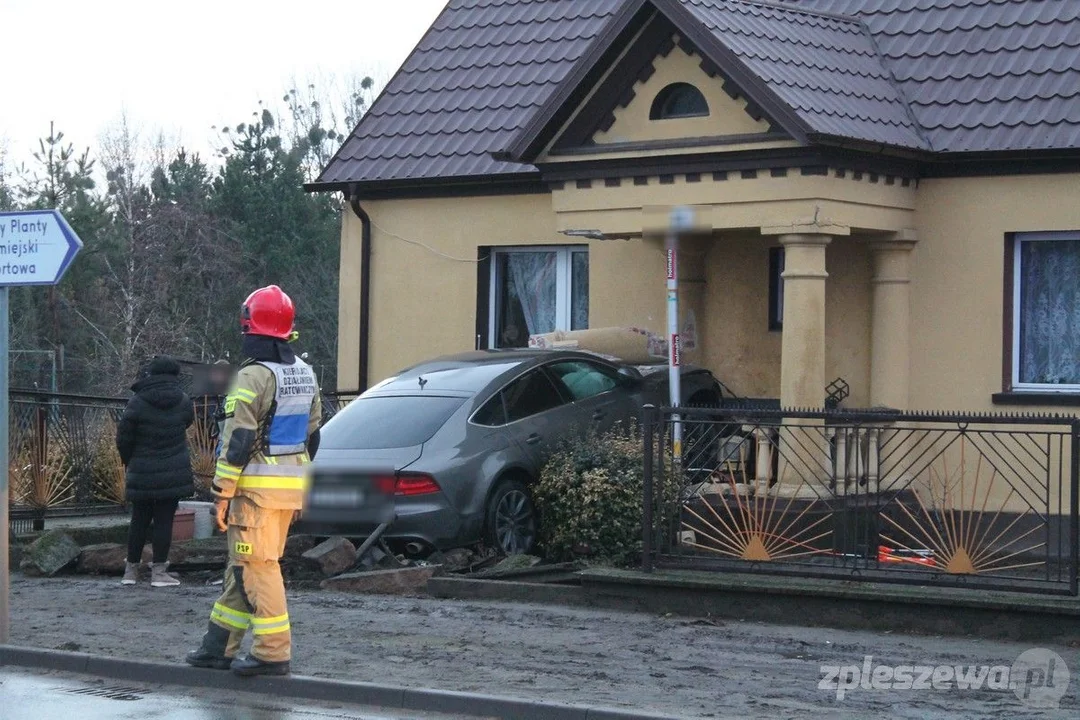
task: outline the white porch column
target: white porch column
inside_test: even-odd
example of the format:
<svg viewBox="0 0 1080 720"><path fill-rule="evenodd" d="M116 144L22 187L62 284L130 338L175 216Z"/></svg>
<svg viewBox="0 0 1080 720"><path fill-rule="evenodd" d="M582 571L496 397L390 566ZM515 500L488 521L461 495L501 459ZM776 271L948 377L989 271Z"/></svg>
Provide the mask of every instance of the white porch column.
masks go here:
<svg viewBox="0 0 1080 720"><path fill-rule="evenodd" d="M779 237L785 253L783 279L784 315L783 319L780 398L784 408L820 408L823 404L825 393L825 315L826 249L831 237L820 234L786 234Z"/></svg>
<svg viewBox="0 0 1080 720"><path fill-rule="evenodd" d="M887 240L873 241L870 246L873 255L872 300L871 405L903 410L908 409L909 398L910 347L910 257L916 242L914 231L904 231Z"/></svg>
<svg viewBox="0 0 1080 720"><path fill-rule="evenodd" d="M815 220L761 230L763 234L777 235L784 248L783 297L784 301L782 339L780 400L783 408L815 409L823 407L826 391L825 359L826 269L826 249L833 235L848 235L851 229ZM832 460L823 425L820 421L787 419L778 439L779 458L777 493L810 498L826 496L829 492L824 486L832 472Z"/></svg>

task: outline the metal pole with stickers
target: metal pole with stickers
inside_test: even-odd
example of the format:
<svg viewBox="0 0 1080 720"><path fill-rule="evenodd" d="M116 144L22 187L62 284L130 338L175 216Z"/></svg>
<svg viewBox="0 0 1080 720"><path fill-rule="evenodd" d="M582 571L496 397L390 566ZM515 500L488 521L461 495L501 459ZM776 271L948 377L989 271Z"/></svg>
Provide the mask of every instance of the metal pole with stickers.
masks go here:
<svg viewBox="0 0 1080 720"><path fill-rule="evenodd" d="M82 246L82 242L58 210L0 212L0 645L8 643L10 635L9 593L11 572L9 539L10 531L9 511L10 497L9 454L9 353L10 288L24 286L46 286L58 284Z"/></svg>

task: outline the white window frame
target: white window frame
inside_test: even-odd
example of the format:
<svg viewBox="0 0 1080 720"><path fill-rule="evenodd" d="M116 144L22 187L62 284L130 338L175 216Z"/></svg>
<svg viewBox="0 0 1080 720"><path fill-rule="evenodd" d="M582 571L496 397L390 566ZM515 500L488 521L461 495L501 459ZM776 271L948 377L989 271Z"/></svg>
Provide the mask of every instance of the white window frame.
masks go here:
<svg viewBox="0 0 1080 720"><path fill-rule="evenodd" d="M520 253L556 252L556 330L568 330L572 319L572 255L576 252L589 253L588 245L527 245L525 246L495 246L490 249L489 299L488 308L488 349L497 349L496 321L498 296L498 255Z"/></svg>
<svg viewBox="0 0 1080 720"><path fill-rule="evenodd" d="M1011 367L1012 390L1016 392L1057 393L1080 393L1080 384L1056 384L1022 383L1019 379L1019 370L1021 362L1021 325L1022 271L1021 264L1023 243L1045 241L1080 240L1080 231L1056 231L1054 232L1031 232L1014 234L1013 248L1012 349Z"/></svg>

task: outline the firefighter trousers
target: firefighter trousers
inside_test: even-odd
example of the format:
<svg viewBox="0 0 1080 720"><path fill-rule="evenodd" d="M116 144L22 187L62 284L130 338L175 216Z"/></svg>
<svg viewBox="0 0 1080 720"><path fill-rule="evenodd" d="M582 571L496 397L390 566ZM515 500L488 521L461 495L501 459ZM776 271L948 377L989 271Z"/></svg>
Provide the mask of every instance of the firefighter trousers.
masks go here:
<svg viewBox="0 0 1080 720"><path fill-rule="evenodd" d="M253 632L251 655L264 662L286 662L291 658L291 633L284 584L279 562L283 552L294 511L259 507L248 497L237 496L230 502L227 538L229 549L229 563L226 569L221 596L214 604L210 621L230 634L224 651L226 657L236 657L248 628Z"/></svg>

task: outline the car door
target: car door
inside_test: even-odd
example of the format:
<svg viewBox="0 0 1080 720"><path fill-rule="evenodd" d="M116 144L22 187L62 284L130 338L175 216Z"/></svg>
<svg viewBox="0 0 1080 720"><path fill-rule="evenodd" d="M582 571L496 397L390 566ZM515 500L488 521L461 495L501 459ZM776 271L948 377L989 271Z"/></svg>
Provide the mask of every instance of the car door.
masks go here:
<svg viewBox="0 0 1080 720"><path fill-rule="evenodd" d="M630 380L620 375L615 367L595 361L577 358L553 362L544 366L572 401L575 415L579 421L588 423L591 427L600 432L608 431L618 423L627 426L639 414L641 402L637 389Z"/></svg>
<svg viewBox="0 0 1080 720"><path fill-rule="evenodd" d="M504 428L514 441L518 443L525 454L533 477L537 476L548 456L556 447L559 440L572 430L574 419L574 407L548 374L539 368L534 368L509 384L501 391L505 408L507 422Z"/></svg>

